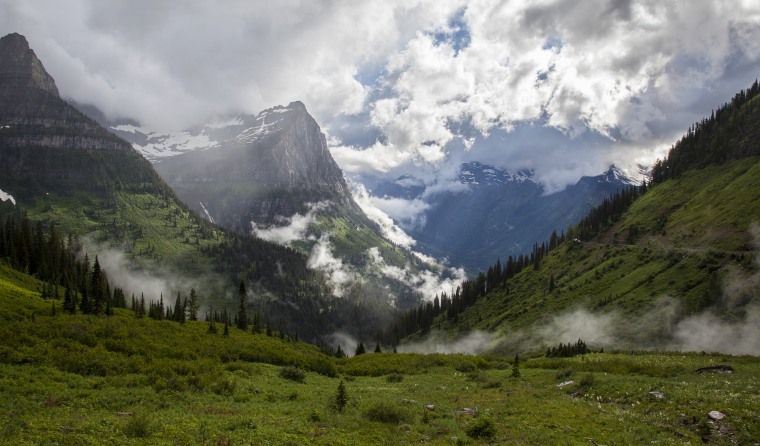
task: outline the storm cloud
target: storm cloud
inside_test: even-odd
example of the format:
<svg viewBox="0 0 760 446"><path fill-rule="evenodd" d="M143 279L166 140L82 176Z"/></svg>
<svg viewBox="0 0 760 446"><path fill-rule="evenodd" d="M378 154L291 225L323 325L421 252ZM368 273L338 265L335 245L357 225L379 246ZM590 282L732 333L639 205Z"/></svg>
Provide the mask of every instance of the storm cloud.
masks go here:
<svg viewBox="0 0 760 446"><path fill-rule="evenodd" d="M532 168L549 193L574 182L581 176L598 174L611 164L632 170L661 156L686 129L757 78L760 64L760 7L753 1L658 2L653 0L575 2L567 0L546 0L541 2L438 0L371 2L298 1L248 2L81 0L23 2L0 0L0 33L24 33L66 97L95 105L112 117L132 118L151 128L180 130L228 113L254 113L271 106L301 99L328 134L333 156L348 174L393 177L412 173L431 184L441 184L462 161L478 160L509 169Z"/></svg>

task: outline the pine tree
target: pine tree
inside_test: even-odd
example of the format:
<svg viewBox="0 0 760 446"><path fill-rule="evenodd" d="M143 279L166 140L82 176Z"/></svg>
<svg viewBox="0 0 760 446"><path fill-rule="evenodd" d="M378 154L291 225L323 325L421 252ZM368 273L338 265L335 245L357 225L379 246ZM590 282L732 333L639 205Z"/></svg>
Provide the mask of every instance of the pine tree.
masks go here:
<svg viewBox="0 0 760 446"><path fill-rule="evenodd" d="M92 295L93 302L92 307L92 312L96 314L100 314L104 311L105 305L103 293L103 279L101 269L97 255L94 261L90 278L91 284L90 288Z"/></svg>
<svg viewBox="0 0 760 446"><path fill-rule="evenodd" d="M382 353L382 352L379 342L376 345L375 350L374 348L374 353Z"/></svg>
<svg viewBox="0 0 760 446"><path fill-rule="evenodd" d="M348 397L344 382L345 381L341 380L337 389L336 394L334 398L334 405L337 411L342 412L348 403Z"/></svg>
<svg viewBox="0 0 760 446"><path fill-rule="evenodd" d="M238 312L236 316L235 321L237 327L242 330L246 330L248 325L248 320L246 306L246 289L244 281L241 281L239 287L239 307Z"/></svg>
<svg viewBox="0 0 760 446"><path fill-rule="evenodd" d="M254 314L253 322L252 331L255 334L261 333L262 329L261 317L259 312L257 310Z"/></svg>
<svg viewBox="0 0 760 446"><path fill-rule="evenodd" d="M197 294L195 288L191 288L190 295L187 302L187 307L188 319L192 321L198 321L198 313L200 306Z"/></svg>
<svg viewBox="0 0 760 446"><path fill-rule="evenodd" d="M175 305L174 309L173 320L180 323L185 323L185 310L182 301L180 292L178 291Z"/></svg>
<svg viewBox="0 0 760 446"><path fill-rule="evenodd" d="M92 307L91 302L88 295L86 287L82 289L82 297L80 303L80 310L82 314L91 314L92 312Z"/></svg>
<svg viewBox="0 0 760 446"><path fill-rule="evenodd" d="M365 347L363 343L364 342L360 342L357 347L355 352L355 356L357 356L366 353Z"/></svg>
<svg viewBox="0 0 760 446"><path fill-rule="evenodd" d="M516 354L515 356L511 374L511 376L516 378L520 376L519 365L519 356Z"/></svg>

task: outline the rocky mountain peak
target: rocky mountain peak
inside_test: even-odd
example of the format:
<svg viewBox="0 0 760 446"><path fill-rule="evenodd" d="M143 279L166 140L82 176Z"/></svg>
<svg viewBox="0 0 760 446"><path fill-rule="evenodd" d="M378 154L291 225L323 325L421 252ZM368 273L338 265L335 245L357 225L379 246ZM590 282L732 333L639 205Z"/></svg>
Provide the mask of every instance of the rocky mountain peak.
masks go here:
<svg viewBox="0 0 760 446"><path fill-rule="evenodd" d="M39 89L58 97L59 93L54 80L47 72L43 65L29 45L25 37L17 33L12 33L0 38L0 90L4 92L11 90L28 89Z"/></svg>
<svg viewBox="0 0 760 446"><path fill-rule="evenodd" d="M61 99L54 80L47 72L23 35L13 33L0 38L0 147L22 149L45 147L50 148L83 149L129 149L129 145L105 130Z"/></svg>

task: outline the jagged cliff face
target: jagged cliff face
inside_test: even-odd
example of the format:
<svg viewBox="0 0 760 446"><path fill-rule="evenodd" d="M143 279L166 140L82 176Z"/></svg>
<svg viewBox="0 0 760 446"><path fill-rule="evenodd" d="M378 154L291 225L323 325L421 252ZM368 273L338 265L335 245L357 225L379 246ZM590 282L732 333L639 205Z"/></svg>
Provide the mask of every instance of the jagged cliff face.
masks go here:
<svg viewBox="0 0 760 446"><path fill-rule="evenodd" d="M222 132L217 129L216 139L207 148L160 159L156 164L157 170L187 204L225 226L245 233L251 230L251 222L261 225L279 224L284 217L307 212L309 203L329 201L334 205L361 214L353 200L342 172L329 153L324 136L315 120L311 117L302 103L294 102L285 107L276 107L263 111L259 115L240 118Z"/></svg>
<svg viewBox="0 0 760 446"><path fill-rule="evenodd" d="M68 193L83 191L98 193L109 193L128 184L151 184L160 188L160 180L148 163L125 141L112 134L61 99L54 80L46 71L24 37L16 33L0 38L0 180L4 188L12 190L16 198L30 199L49 192Z"/></svg>
<svg viewBox="0 0 760 446"><path fill-rule="evenodd" d="M0 146L7 148L30 148L35 147L126 150L130 149L129 145L115 137L90 119L83 115L60 98L55 82L45 69L24 37L14 33L0 39Z"/></svg>

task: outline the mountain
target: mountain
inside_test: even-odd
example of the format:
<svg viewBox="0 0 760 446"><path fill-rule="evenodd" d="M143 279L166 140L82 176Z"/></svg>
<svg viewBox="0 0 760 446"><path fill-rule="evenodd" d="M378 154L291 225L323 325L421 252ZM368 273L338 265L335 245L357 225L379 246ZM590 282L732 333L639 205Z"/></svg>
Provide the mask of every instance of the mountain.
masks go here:
<svg viewBox="0 0 760 446"><path fill-rule="evenodd" d="M68 192L85 191L101 194L107 193L121 181L154 182L159 178L144 160L124 141L116 137L60 99L54 80L50 77L24 37L18 34L10 34L0 39L0 148L0 171L5 190L13 190L17 199L30 198L57 184ZM103 157L118 159L114 164L123 163L130 169L115 169L105 166L94 167ZM77 151L62 150L76 147ZM166 187L158 185L156 190Z"/></svg>
<svg viewBox="0 0 760 446"><path fill-rule="evenodd" d="M354 202L342 173L327 149L325 138L316 122L308 113L302 103L294 102L285 107L277 107L265 110L256 116L248 116L237 121L241 124L223 127L228 138L217 138L217 145L212 149L190 151L176 156L163 158L155 164L158 171L185 202L200 212L206 213L221 225L242 232L251 232L253 223L266 226L278 223L279 219L299 213L306 214L309 210L308 204L329 201L338 206L350 208L357 213L362 213Z"/></svg>
<svg viewBox="0 0 760 446"><path fill-rule="evenodd" d="M520 255L491 265L484 274L462 284L453 296L443 296L437 306L425 305L401 320L402 331L420 337L437 328L455 337L478 329L494 333L500 351L539 350L583 339L596 348L649 348L689 351L714 351L732 354L760 354L760 264L758 260L760 208L760 163L757 141L746 140L741 136L754 133L760 122L760 87L757 82L689 131L673 146L667 158L656 163L652 184L628 189L609 198L567 229L565 237L551 238Z"/></svg>
<svg viewBox="0 0 760 446"><path fill-rule="evenodd" d="M399 222L418 243L417 248L426 254L446 258L453 264L462 265L471 272L483 271L496 259L519 254L529 249L533 243L545 240L554 230L558 232L575 223L593 207L611 194L637 182L613 166L606 172L596 177L584 177L561 192L547 195L541 185L534 181L533 172L529 170L512 172L476 162L461 165L457 180L463 187L426 196L424 187L410 177L400 178L393 182L379 185L373 188L372 195L422 200L429 206L420 219L411 223Z"/></svg>
<svg viewBox="0 0 760 446"><path fill-rule="evenodd" d="M338 295L394 304L402 309L417 304L422 295L418 285L451 280L456 273L422 259L406 248L392 243L378 223L369 218L357 204L341 170L328 151L324 134L301 102L293 102L286 106L277 106L253 115L226 117L189 131L168 133L150 132L130 123L109 122L96 108L79 105L80 109L99 119L115 133L129 138L134 148L153 161L157 170L186 205L213 222L242 234L251 234L295 248L308 257L310 266L323 272Z"/></svg>
<svg viewBox="0 0 760 446"><path fill-rule="evenodd" d="M246 306L252 312L259 312L273 326L312 341L339 328L356 334L378 330L383 319L357 301L337 307L322 276L308 267L306 257L294 250L247 235L239 235L208 222L184 205L148 162L129 143L114 135L61 99L55 84L23 36L11 33L0 40L0 189L15 200L0 202L0 219L22 222L24 213L50 231L54 224L61 233L79 237L92 258L97 255L104 266L109 265L113 283L151 301L197 289L205 306L220 311L234 306L227 296L236 292L242 279L249 290ZM362 317L349 317L343 313L360 312ZM66 277L57 277L58 285L65 286ZM390 318L387 304L382 313Z"/></svg>

